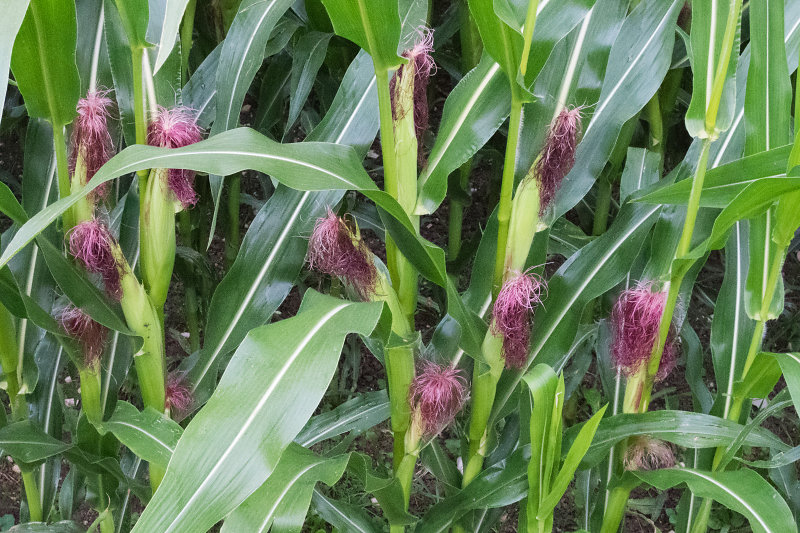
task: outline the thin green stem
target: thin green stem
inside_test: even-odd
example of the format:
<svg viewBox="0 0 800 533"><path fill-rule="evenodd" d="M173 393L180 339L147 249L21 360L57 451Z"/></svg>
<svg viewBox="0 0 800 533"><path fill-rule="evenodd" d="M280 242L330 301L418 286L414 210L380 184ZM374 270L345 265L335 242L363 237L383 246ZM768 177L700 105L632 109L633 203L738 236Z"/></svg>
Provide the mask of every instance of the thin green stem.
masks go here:
<svg viewBox="0 0 800 533"><path fill-rule="evenodd" d="M31 522L43 522L43 512L40 500L40 494L33 471L26 468L20 471L23 484Z"/></svg>
<svg viewBox="0 0 800 533"><path fill-rule="evenodd" d="M189 0L185 9L180 33L181 51L181 69L183 85L188 81L188 77L189 59L192 46L192 39L194 22L196 7L196 0Z"/></svg>
<svg viewBox="0 0 800 533"><path fill-rule="evenodd" d="M64 132L63 126L54 126L53 131L54 148L55 150L57 175L59 191L59 197L64 198L70 195L71 191L69 170ZM64 228L65 232L73 227L74 223L71 209L64 212L63 217Z"/></svg>
<svg viewBox="0 0 800 533"><path fill-rule="evenodd" d="M607 174L599 179L594 218L592 235L597 236L602 235L607 229L609 213L611 202L612 184Z"/></svg>
<svg viewBox="0 0 800 533"><path fill-rule="evenodd" d="M509 129L505 155L498 211L498 230L497 247L493 279L493 298L497 295L501 286L505 270L506 249L508 240L509 222L511 217L512 197L514 183L515 163L521 123L522 105L521 99L512 95Z"/></svg>
<svg viewBox="0 0 800 533"><path fill-rule="evenodd" d="M725 82L737 29L742 2L742 0L730 0L730 9L725 31L720 49L721 53L714 77L714 81L706 110L705 125L706 134L710 137L716 137L716 121L721 101L722 94Z"/></svg>
<svg viewBox="0 0 800 533"><path fill-rule="evenodd" d="M648 148L653 151L659 154L660 165L660 169L663 169L664 149L663 140L664 132L663 121L660 106L660 101L659 90L654 95L648 102L645 107L645 111L649 125Z"/></svg>
<svg viewBox="0 0 800 533"><path fill-rule="evenodd" d="M523 79L526 74L529 55L537 16L539 0L530 0L524 25L523 36L523 47L519 69Z"/></svg>
<svg viewBox="0 0 800 533"><path fill-rule="evenodd" d="M147 131L146 108L143 78L143 49L139 47L132 47L131 51L132 57L133 87L133 96L135 128L135 138L136 144L146 144ZM148 174L147 169L138 171L140 192L143 192L147 180ZM144 197L141 193L139 197Z"/></svg>

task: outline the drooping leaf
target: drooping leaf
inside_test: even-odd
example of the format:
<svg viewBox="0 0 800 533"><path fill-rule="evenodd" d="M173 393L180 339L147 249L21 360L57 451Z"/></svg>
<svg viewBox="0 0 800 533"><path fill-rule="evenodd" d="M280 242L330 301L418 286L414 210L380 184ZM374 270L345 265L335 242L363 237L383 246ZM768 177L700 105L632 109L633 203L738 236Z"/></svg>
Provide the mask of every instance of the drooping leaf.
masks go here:
<svg viewBox="0 0 800 533"><path fill-rule="evenodd" d="M742 514L747 518L753 531L761 533L788 532L797 532L797 526L787 504L770 484L754 471L747 469L735 471L707 472L687 468L685 469L668 469L632 472L635 476L660 490L666 490L684 482L695 495L713 499L732 510Z"/></svg>
<svg viewBox="0 0 800 533"><path fill-rule="evenodd" d="M63 442L45 433L28 420L13 423L0 428L0 449L18 461L30 464L35 464L69 449L71 445Z"/></svg>
<svg viewBox="0 0 800 533"><path fill-rule="evenodd" d="M102 423L101 429L112 433L120 442L145 461L159 465L166 468L183 430L177 423L151 408L147 408L141 412L128 402L119 401L113 414L108 420Z"/></svg>
<svg viewBox="0 0 800 533"><path fill-rule="evenodd" d="M275 469L266 482L252 494L226 518L222 533L235 533L244 531L259 532L268 530L281 506L284 505L292 492L302 492L308 495L309 500L302 511L301 521L305 517L315 485L319 481L331 486L339 480L344 472L349 458L347 454L329 458L320 457L296 444L292 444L283 453Z"/></svg>
<svg viewBox="0 0 800 533"><path fill-rule="evenodd" d="M153 67L153 72L157 73L166 60L173 48L183 16L185 10L190 0L166 0L166 4L163 24L158 45L158 52Z"/></svg>
<svg viewBox="0 0 800 533"><path fill-rule="evenodd" d="M314 416L296 438L296 442L305 447L309 447L317 443L350 431L364 431L388 419L390 414L388 396L385 390L380 390L360 395L338 406L333 410Z"/></svg>
<svg viewBox="0 0 800 533"><path fill-rule="evenodd" d="M582 468L588 468L602 460L610 448L623 439L635 435L647 435L690 448L705 448L729 445L740 433L744 427L729 420L706 414L680 411L663 410L637 414L621 414L606 418L601 422L590 447L582 462ZM751 446L772 447L782 450L789 449L774 434L759 427L748 435L746 443ZM576 426L569 429L565 436L565 442L571 442L581 426Z"/></svg>

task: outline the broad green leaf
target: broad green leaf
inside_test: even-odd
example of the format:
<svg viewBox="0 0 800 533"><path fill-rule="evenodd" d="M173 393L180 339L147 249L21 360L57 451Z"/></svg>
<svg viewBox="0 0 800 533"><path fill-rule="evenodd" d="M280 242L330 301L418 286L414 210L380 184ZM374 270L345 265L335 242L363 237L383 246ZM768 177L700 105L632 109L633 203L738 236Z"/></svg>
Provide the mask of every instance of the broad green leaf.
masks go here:
<svg viewBox="0 0 800 533"><path fill-rule="evenodd" d="M315 489L312 496L312 504L314 509L320 517L340 531L356 532L361 533L376 533L380 531L370 519L366 512L363 508L327 497L320 492L319 490Z"/></svg>
<svg viewBox="0 0 800 533"><path fill-rule="evenodd" d="M238 125L240 113L245 96L264 58L265 47L275 25L292 4L292 0L243 0L222 45L216 75L216 117L211 132L212 136L234 128ZM209 238L209 246L214 233L223 184L223 176L215 172L209 178L214 204L214 210Z"/></svg>
<svg viewBox="0 0 800 533"><path fill-rule="evenodd" d="M530 455L530 447L526 446L516 450L506 459L484 469L468 486L452 496L444 499L433 506L424 516L416 530L420 533L438 533L448 530L454 522L472 509L479 509L501 507L514 503L525 497L528 487L526 476Z"/></svg>
<svg viewBox="0 0 800 533"><path fill-rule="evenodd" d="M338 406L330 411L314 416L296 438L296 442L302 446L309 447L319 442L351 431L362 432L388 419L390 414L388 395L385 390L381 390L362 394Z"/></svg>
<svg viewBox="0 0 800 533"><path fill-rule="evenodd" d="M587 106L583 112L587 122L599 99L611 49L628 12L628 2L624 0L598 0L576 28L565 38L556 44L534 84L532 91L536 98L533 102L525 104L522 138L527 140L518 147L515 175L519 179L526 174L541 150L549 125L565 106Z"/></svg>
<svg viewBox="0 0 800 533"><path fill-rule="evenodd" d="M523 39L522 35L510 27L495 11L493 0L468 0L469 8L474 21L477 25L485 51L499 65L501 70L505 73L512 86L517 86L516 82L522 54L523 44ZM512 92L518 90L512 88Z"/></svg>
<svg viewBox="0 0 800 533"><path fill-rule="evenodd" d="M0 429L0 449L17 461L30 464L37 463L67 450L72 446L45 433L28 420L8 424Z"/></svg>
<svg viewBox="0 0 800 533"><path fill-rule="evenodd" d="M251 495L225 519L222 533L252 532L257 533L268 530L280 507L292 492L301 491L308 494L309 500L317 482L321 481L329 486L334 485L341 477L348 463L349 455L341 455L330 458L320 457L296 444L292 444L285 450L273 472L265 483ZM309 502L307 502L301 518L305 518Z"/></svg>
<svg viewBox="0 0 800 533"><path fill-rule="evenodd" d="M658 209L642 209L635 205L628 204L622 208L608 231L574 254L559 269L549 282L548 295L536 313L528 366L536 362L560 367L565 364L564 355L569 353L583 309L587 302L603 294L623 280L637 255L647 235L658 217ZM494 417L511 397L521 378L521 372L506 372L500 381L493 411Z"/></svg>
<svg viewBox="0 0 800 533"><path fill-rule="evenodd" d="M683 3L679 1L647 0L641 2L626 19L611 50L598 103L584 132L583 138L577 148L574 167L566 177L557 197L553 218L558 218L572 208L590 190L610 155L624 123L642 109L658 88L670 65L674 40L674 27L677 16Z"/></svg>
<svg viewBox="0 0 800 533"><path fill-rule="evenodd" d="M765 212L782 196L800 189L800 169L792 172L798 177L772 178L763 178L754 180L743 188L739 194L722 210L716 219L710 236L706 244L706 250L720 249L724 244L728 232L737 221L754 217Z"/></svg>
<svg viewBox="0 0 800 533"><path fill-rule="evenodd" d="M319 70L325 58L329 42L332 34L311 31L302 36L295 47L291 73L291 85L289 115L285 129L285 134L293 126L299 115L302 107L308 98Z"/></svg>
<svg viewBox="0 0 800 533"><path fill-rule="evenodd" d="M751 46L749 42L738 61L736 76L736 113L730 128L722 133L718 141L711 145L709 164L709 168L713 168L737 158L741 156L745 142L744 102L750 62L751 58ZM798 64L798 50L800 46L800 2L791 0L785 3L784 18L784 42L789 73L795 72Z"/></svg>
<svg viewBox="0 0 800 533"><path fill-rule="evenodd" d="M0 182L0 211L18 225L24 224L28 218L24 210L9 187L4 183Z"/></svg>
<svg viewBox="0 0 800 533"><path fill-rule="evenodd" d="M175 43L177 37L180 24L183 18L183 14L190 0L166 0L166 4L163 24L158 45L158 52L153 67L154 73L157 73L168 57Z"/></svg>
<svg viewBox="0 0 800 533"><path fill-rule="evenodd" d="M353 42L370 54L374 63L376 71L396 68L406 61L397 54L401 35L401 21L396 0L388 2L378 0L323 0L336 34Z"/></svg>
<svg viewBox="0 0 800 533"><path fill-rule="evenodd" d="M76 306L82 309L96 321L109 328L129 335L133 334L128 328L119 306L90 282L85 273L63 255L54 245L44 238L37 238L37 244L53 277L64 292Z"/></svg>
<svg viewBox="0 0 800 533"><path fill-rule="evenodd" d="M561 434L560 407L555 414L553 409L560 405L563 409L563 377L559 378L550 366L539 364L523 377L527 384L533 401L530 428L531 456L528 466L528 509L529 519L528 528L532 527L540 509L540 504L548 495L552 481L551 474L559 465L561 450L548 450L548 444L553 433Z"/></svg>
<svg viewBox="0 0 800 533"><path fill-rule="evenodd" d="M429 214L436 210L446 195L448 175L471 157L490 139L505 120L510 111L510 92L508 82L501 74L499 64L493 61L489 55L484 54L479 64L462 78L445 101L441 123L424 172L420 174L418 187L419 193L416 210L417 214Z"/></svg>
<svg viewBox="0 0 800 533"><path fill-rule="evenodd" d="M65 520L54 523L34 522L22 523L14 526L7 531L10 533L81 533L84 531L82 527L70 520Z"/></svg>
<svg viewBox="0 0 800 533"><path fill-rule="evenodd" d="M713 499L747 518L754 532L767 533L784 532L788 533L797 531L797 527L789 507L772 486L753 470L745 469L734 471L708 472L688 469L666 469L651 471L638 471L633 473L636 477L660 490L666 490L684 482L695 495Z"/></svg>
<svg viewBox="0 0 800 533"><path fill-rule="evenodd" d="M796 353L785 353L781 354L773 354L780 366L785 380L795 406L800 405L800 354Z"/></svg>
<svg viewBox="0 0 800 533"><path fill-rule="evenodd" d="M307 291L298 316L252 330L233 356L213 396L187 427L177 446L163 481L133 531L192 531L208 529L240 504L266 481L277 465L280 457L316 408L335 370L345 335L350 332L368 335L377 323L382 306L377 304L355 304Z"/></svg>
<svg viewBox="0 0 800 533"><path fill-rule="evenodd" d="M581 466L585 469L596 464L604 458L610 448L627 437L637 435L647 435L689 448L705 448L729 445L739 434L744 427L729 420L706 414L680 411L663 410L649 412L642 414L621 414L606 418L601 422L590 447L583 460ZM759 428L749 434L745 442L748 446L772 447L782 450L789 448L767 430ZM573 442L580 426L570 427L565 436L565 442Z"/></svg>
<svg viewBox="0 0 800 533"><path fill-rule="evenodd" d="M218 45L203 61L184 86L181 93L182 98L185 105L196 112L197 124L204 128L208 128L216 116L217 89L216 84L216 76L221 52L223 45Z"/></svg>
<svg viewBox="0 0 800 533"><path fill-rule="evenodd" d="M762 152L791 143L791 115L792 91L786 59L786 48L784 44L784 2L780 0L767 0L754 4L749 10L751 33L750 47L752 56L749 67L744 107L745 135L745 155ZM767 289L765 285L773 254L772 229L775 223L773 208L750 221L749 244L750 265L748 270L746 292L746 306L749 316L756 319L760 313ZM783 290L778 289L771 305L771 318L777 317L782 308Z"/></svg>
<svg viewBox="0 0 800 533"><path fill-rule="evenodd" d="M149 46L146 37L149 19L149 4L148 0L114 0L130 47L132 48L144 48Z"/></svg>
<svg viewBox="0 0 800 533"><path fill-rule="evenodd" d="M31 0L0 0L0 11L5 15L0 23L0 72L3 77L8 73L15 39L22 23L29 4ZM0 83L0 102L5 102L7 83ZM0 113L0 120L2 117Z"/></svg>
<svg viewBox="0 0 800 533"><path fill-rule="evenodd" d="M704 181L702 193L700 197L700 207L707 207L724 208L748 185L757 179L771 177L777 178L785 175L791 144L753 155L741 158L709 170ZM660 187L637 198L637 201L664 204L687 204L691 188L691 180L681 180L676 183Z"/></svg>
<svg viewBox="0 0 800 533"><path fill-rule="evenodd" d="M559 471L553 480L548 493L541 503L539 509L539 514L546 513L551 513L562 498L575 475L577 469L590 446L608 405L605 405L582 426L575 440L566 455Z"/></svg>
<svg viewBox="0 0 800 533"><path fill-rule="evenodd" d="M692 97L685 119L686 127L692 137L707 137L716 138L719 132L727 129L731 125L735 103L735 77L738 58L739 28L739 20L736 21L736 34L733 40L728 46L733 46L733 51L726 49L723 43L729 16L741 16L741 13L731 14L736 3L729 0L693 0L692 5L692 24L690 38L690 57L693 75ZM709 109L715 98L712 93L721 68L724 73L723 78L719 78L724 84L719 102L719 110L713 123L705 124L711 118ZM714 131L707 131L710 126Z"/></svg>
<svg viewBox="0 0 800 533"><path fill-rule="evenodd" d="M745 281L747 277L748 261L748 228L746 223L741 222L735 224L725 249L725 273L716 302L714 315L711 327L710 345L714 367L714 374L720 396L717 401L722 402L721 417L728 418L733 400L735 383L740 379L749 348L755 325L747 315L745 308Z"/></svg>
<svg viewBox="0 0 800 533"><path fill-rule="evenodd" d="M114 0L104 0L104 36L110 64L114 88L113 96L118 108L120 119L120 124L126 145L132 145L136 143L133 92L133 60L128 38L117 4Z"/></svg>
<svg viewBox="0 0 800 533"><path fill-rule="evenodd" d="M119 401L113 414L110 419L102 423L101 430L113 433L120 442L145 461L159 465L166 468L183 430L177 423L151 408L147 408L141 412L131 404L123 401Z"/></svg>
<svg viewBox="0 0 800 533"><path fill-rule="evenodd" d="M75 107L79 98L80 82L75 60L77 25L74 3L55 0L32 0L18 33L11 59L11 67L30 116L47 119L57 129L71 122L76 113Z"/></svg>
<svg viewBox="0 0 800 533"><path fill-rule="evenodd" d="M624 203L626 199L636 192L658 181L660 177L659 174L659 153L642 148L630 147L627 151L625 166L620 181L620 202Z"/></svg>

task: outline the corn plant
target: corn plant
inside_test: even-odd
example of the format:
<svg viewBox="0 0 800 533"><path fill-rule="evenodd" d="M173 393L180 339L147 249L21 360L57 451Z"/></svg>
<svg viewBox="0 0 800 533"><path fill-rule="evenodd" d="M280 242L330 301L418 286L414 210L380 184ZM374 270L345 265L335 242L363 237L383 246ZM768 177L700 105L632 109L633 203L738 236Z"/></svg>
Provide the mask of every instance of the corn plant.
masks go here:
<svg viewBox="0 0 800 533"><path fill-rule="evenodd" d="M7 456L0 494L19 494L0 521L16 531L186 532L313 531L415 532L556 531L797 531L800 520L797 417L800 377L796 330L800 175L800 90L795 75L800 57L800 0L303 0L0 0L0 71L10 73L2 94L0 200L0 456Z"/></svg>

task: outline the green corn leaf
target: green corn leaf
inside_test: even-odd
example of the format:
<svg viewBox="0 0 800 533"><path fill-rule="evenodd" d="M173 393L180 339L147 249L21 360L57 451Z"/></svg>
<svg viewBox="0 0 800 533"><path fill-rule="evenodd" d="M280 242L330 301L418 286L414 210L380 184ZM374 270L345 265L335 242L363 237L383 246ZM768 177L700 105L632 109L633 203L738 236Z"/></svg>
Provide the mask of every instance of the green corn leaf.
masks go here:
<svg viewBox="0 0 800 533"><path fill-rule="evenodd" d="M624 0L598 0L576 28L554 46L547 61L535 82L532 91L536 98L533 102L525 103L522 138L527 140L518 147L516 175L519 179L527 172L540 152L549 126L565 105L586 106L584 124L588 121L600 97L610 52L628 12L628 2Z"/></svg>
<svg viewBox="0 0 800 533"><path fill-rule="evenodd" d="M332 33L310 32L301 37L295 48L293 62L291 70L291 83L289 115L283 135L286 135L299 117L300 112L310 93L319 70L323 63Z"/></svg>
<svg viewBox="0 0 800 533"><path fill-rule="evenodd" d="M416 210L417 214L429 214L436 210L446 195L448 175L475 154L479 148L485 144L502 124L510 112L510 92L508 83L501 72L499 64L493 61L489 55L484 54L479 64L462 78L450 94L445 102L441 123L425 169L419 178L418 188L419 192Z"/></svg>
<svg viewBox="0 0 800 533"><path fill-rule="evenodd" d="M149 4L148 0L114 0L130 48L145 48L151 45L147 41L146 37L150 15L149 12Z"/></svg>
<svg viewBox="0 0 800 533"><path fill-rule="evenodd" d="M767 0L753 5L749 11L751 30L751 55L744 106L744 117L746 133L745 144L745 155L762 152L791 143L791 115L792 91L786 59L786 48L784 44L784 2L777 0ZM751 219L749 235L749 267L747 273L746 296L745 302L749 317L756 319L760 313L767 289L765 285L775 244L772 240L772 230L775 224L775 209L769 209L762 215ZM775 292L770 307L770 317L777 317L783 307L783 290L779 287Z"/></svg>
<svg viewBox="0 0 800 533"><path fill-rule="evenodd" d="M298 316L253 330L234 354L212 398L187 427L177 445L163 481L133 531L194 531L208 529L244 501L269 478L278 464L281 454L296 436L317 406L335 371L345 335L350 332L368 335L377 323L382 307L378 304L354 304L308 291Z"/></svg>
<svg viewBox="0 0 800 533"><path fill-rule="evenodd" d="M789 533L797 531L797 526L787 504L770 484L754 471L745 468L737 471L707 472L688 469L666 469L651 471L638 471L631 474L660 490L665 490L685 483L696 496L710 498L745 516L754 532L765 533L785 532Z"/></svg>
<svg viewBox="0 0 800 533"><path fill-rule="evenodd" d="M502 507L513 504L526 496L528 488L527 477L527 467L530 461L530 446L525 446L514 451L508 458L486 468L464 489L434 505L424 516L416 530L420 533L439 533L448 530L454 522L471 510Z"/></svg>
<svg viewBox="0 0 800 533"><path fill-rule="evenodd" d="M309 447L324 440L352 431L360 433L388 419L390 414L388 395L385 390L381 390L362 394L338 406L333 410L314 416L296 438L296 442L302 446Z"/></svg>
<svg viewBox="0 0 800 533"><path fill-rule="evenodd" d="M522 35L510 27L495 11L495 3L491 0L468 0L469 8L474 21L477 25L485 51L500 67L512 85L516 85L516 81L522 55L523 41Z"/></svg>
<svg viewBox="0 0 800 533"><path fill-rule="evenodd" d="M163 25L161 31L156 58L153 67L154 73L157 73L166 61L175 44L180 24L183 18L184 11L190 0L166 0Z"/></svg>
<svg viewBox="0 0 800 533"><path fill-rule="evenodd" d="M737 20L736 36L733 41L733 51L726 50L723 42L728 19L736 2L728 0L694 0L692 4L692 19L690 57L693 75L692 98L685 117L686 127L692 137L707 137L716 138L721 131L725 131L732 124L736 93L735 77L738 58L739 40L739 25ZM712 93L714 86L718 81L717 74L720 68L724 69L723 87L719 104L719 110L713 123L707 124L713 98ZM725 54L729 54L726 65L720 67L719 63L726 60ZM706 130L713 127L713 131Z"/></svg>
<svg viewBox="0 0 800 533"><path fill-rule="evenodd" d="M326 521L340 531L350 531L360 533L377 533L380 531L370 519L365 510L360 507L340 501L329 498L322 494L319 490L315 489L312 496L312 504L315 511Z"/></svg>
<svg viewBox="0 0 800 533"><path fill-rule="evenodd" d="M544 513L551 513L565 493L574 476L577 469L590 446L599 425L608 406L606 404L583 425L566 455L559 471L552 483L548 494L542 501L538 510L540 516Z"/></svg>
<svg viewBox="0 0 800 533"><path fill-rule="evenodd" d="M71 445L54 438L37 427L28 420L13 423L0 428L0 448L17 461L29 464L39 463L50 457L60 454L69 449Z"/></svg>
<svg viewBox="0 0 800 533"><path fill-rule="evenodd" d="M31 0L30 5L17 35L13 53L11 57L11 67L30 116L47 119L57 129L71 122L76 113L75 107L79 98L80 84L75 58L77 28L75 7L72 3L55 0Z"/></svg>
<svg viewBox="0 0 800 533"><path fill-rule="evenodd" d="M370 54L377 70L393 69L406 62L397 52L400 43L401 33L401 23L397 1L385 2L378 0L322 0L324 4L332 23L336 34L353 42Z"/></svg>
<svg viewBox="0 0 800 533"><path fill-rule="evenodd" d="M128 402L119 401L113 414L108 420L102 423L101 430L105 432L111 432L124 445L139 457L148 462L153 463L165 468L168 464L183 430L177 423L151 408L147 408L141 412Z"/></svg>
<svg viewBox="0 0 800 533"><path fill-rule="evenodd" d="M796 406L800 405L800 354L796 353L784 353L780 354L772 354L779 364L793 401Z"/></svg>
<svg viewBox="0 0 800 533"><path fill-rule="evenodd" d="M330 487L342 477L348 462L349 455L341 455L331 458L320 457L296 444L292 444L283 452L275 469L266 482L251 495L226 518L222 533L234 533L246 531L257 533L268 530L271 523L274 531L279 525L281 507L286 505L287 500L292 500L292 493L302 493L308 497L301 509L300 523L305 517L316 482L321 481Z"/></svg>
<svg viewBox="0 0 800 533"><path fill-rule="evenodd" d="M736 76L736 107L734 119L730 127L720 135L719 140L710 146L709 169L731 161L741 156L744 148L745 138L744 102L752 49L749 42L738 61ZM784 16L784 35L783 40L785 48L789 73L793 73L796 69L798 64L798 53L800 46L800 3L792 1L785 3ZM775 60L774 56L770 59Z"/></svg>
<svg viewBox="0 0 800 533"><path fill-rule="evenodd" d="M5 15L0 23L0 72L4 76L8 73L15 39L25 16L30 0L0 0L0 11ZM7 83L0 83L0 102L5 102Z"/></svg>
<svg viewBox="0 0 800 533"><path fill-rule="evenodd" d="M542 364L538 364L528 373L523 378L528 385L533 402L530 427L531 457L528 467L528 527L531 528L535 525L541 502L549 495L552 478L547 474L559 465L553 465L551 459L560 460L560 450L549 450L547 445L552 434L561 434L560 417L553 416L554 406L559 402L563 407L563 378L559 378L549 366ZM562 390L562 398L558 398L557 393L560 386Z"/></svg>
<svg viewBox="0 0 800 533"><path fill-rule="evenodd" d="M727 445L737 437L744 427L737 423L711 415L690 412L665 410L636 414L622 414L605 418L601 422L590 447L581 464L581 468L588 468L600 462L615 444L628 437L638 435L647 435L690 448L706 448ZM784 450L789 448L769 431L759 428L748 434L745 444L750 446L773 447L779 450ZM573 426L566 433L564 441L572 443L581 426Z"/></svg>
<svg viewBox="0 0 800 533"><path fill-rule="evenodd" d="M133 93L133 63L131 51L121 16L116 3L111 0L104 0L104 36L106 48L108 53L114 89L113 96L116 102L120 117L120 124L126 145L136 144Z"/></svg>
<svg viewBox="0 0 800 533"><path fill-rule="evenodd" d="M641 110L658 88L670 65L674 40L674 25L683 3L678 1L648 0L639 3L625 21L611 50L600 96L575 155L575 165L566 177L558 194L553 216L558 218L572 208L590 190L612 152L616 140L625 122Z"/></svg>
<svg viewBox="0 0 800 533"><path fill-rule="evenodd" d="M711 327L710 345L717 387L721 395L718 399L722 406L721 417L728 418L734 397L734 390L742 372L755 326L754 322L748 317L745 308L745 282L747 275L748 227L746 223L741 222L735 224L725 248L725 273L715 307L723 312L715 312Z"/></svg>
<svg viewBox="0 0 800 533"><path fill-rule="evenodd" d="M238 125L240 113L245 96L263 60L266 45L275 25L292 4L292 0L246 0L241 3L221 49L216 76L216 117L211 132L212 136L234 128ZM223 187L223 176L215 173L208 177L214 203L214 211L209 234L209 245L215 231L217 215Z"/></svg>

